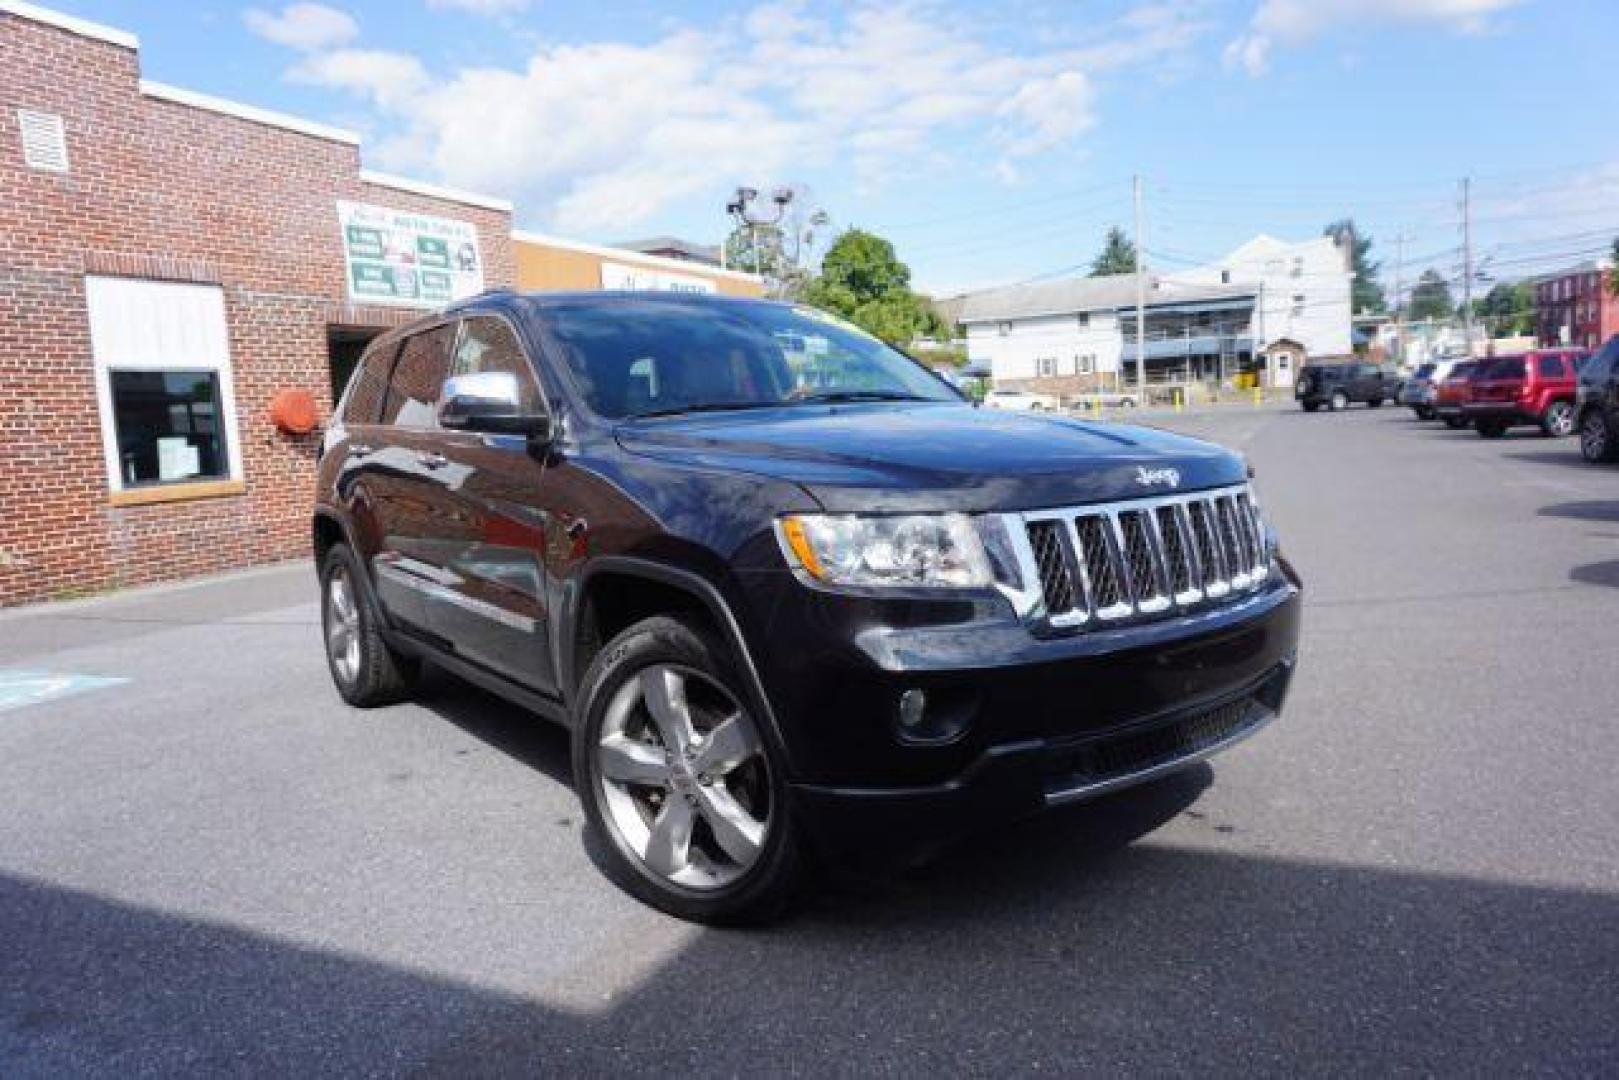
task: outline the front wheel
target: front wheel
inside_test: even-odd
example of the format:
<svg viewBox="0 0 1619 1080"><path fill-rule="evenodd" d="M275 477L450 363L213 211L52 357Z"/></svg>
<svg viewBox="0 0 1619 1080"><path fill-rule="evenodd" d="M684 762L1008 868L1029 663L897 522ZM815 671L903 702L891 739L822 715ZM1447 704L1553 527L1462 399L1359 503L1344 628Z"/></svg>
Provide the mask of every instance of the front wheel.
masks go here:
<svg viewBox="0 0 1619 1080"><path fill-rule="evenodd" d="M1619 460L1619 439L1615 438L1607 417L1600 407L1590 408L1580 424L1580 449L1585 460L1595 463L1609 463Z"/></svg>
<svg viewBox="0 0 1619 1080"><path fill-rule="evenodd" d="M1334 392L1331 396L1329 406L1330 410L1335 412L1344 410L1348 408L1350 402L1346 393L1340 390Z"/></svg>
<svg viewBox="0 0 1619 1080"><path fill-rule="evenodd" d="M1543 434L1548 437L1562 438L1573 434L1575 427L1575 417L1572 403L1565 401L1555 401L1549 404L1541 419L1540 425Z"/></svg>
<svg viewBox="0 0 1619 1080"><path fill-rule="evenodd" d="M608 876L641 901L677 917L713 924L755 923L778 916L792 896L803 858L788 794L781 751L747 699L727 649L681 620L659 616L637 623L610 641L591 664L580 689L573 758L576 786Z"/></svg>

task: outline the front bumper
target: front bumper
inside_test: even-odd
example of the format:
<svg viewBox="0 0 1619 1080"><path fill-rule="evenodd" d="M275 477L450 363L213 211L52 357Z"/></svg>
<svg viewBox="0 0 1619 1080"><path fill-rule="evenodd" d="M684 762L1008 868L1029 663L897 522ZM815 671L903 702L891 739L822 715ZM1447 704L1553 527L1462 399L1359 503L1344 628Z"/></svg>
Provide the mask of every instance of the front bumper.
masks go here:
<svg viewBox="0 0 1619 1080"><path fill-rule="evenodd" d="M1296 577L1279 560L1270 587L1224 609L1111 631L1093 631L1040 641L1018 623L979 622L953 634L946 628L873 627L871 610L854 617L865 628L849 650L802 640L791 662L772 664L771 693L794 766L792 787L804 827L819 847L846 857L906 861L975 831L1151 779L1201 760L1257 731L1281 711L1296 659L1301 597ZM934 743L909 741L897 725L896 701L909 688L921 689L942 708L958 710L970 719L961 735ZM830 630L837 621L824 612L807 624Z"/></svg>

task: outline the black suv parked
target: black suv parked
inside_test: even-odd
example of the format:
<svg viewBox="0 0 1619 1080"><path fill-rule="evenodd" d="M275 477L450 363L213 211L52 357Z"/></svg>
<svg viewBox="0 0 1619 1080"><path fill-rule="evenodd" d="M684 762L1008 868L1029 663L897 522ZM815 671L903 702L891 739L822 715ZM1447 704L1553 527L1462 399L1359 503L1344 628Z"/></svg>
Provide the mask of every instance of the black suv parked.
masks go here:
<svg viewBox="0 0 1619 1080"><path fill-rule="evenodd" d="M1300 372L1295 388L1295 396L1306 412L1314 412L1324 404L1333 411L1345 409L1353 402L1364 402L1374 409L1396 398L1398 377L1374 364L1364 363L1308 365Z"/></svg>
<svg viewBox="0 0 1619 1080"><path fill-rule="evenodd" d="M1619 462L1619 336L1616 336L1599 352L1579 367L1578 377L1576 421L1582 455L1591 462Z"/></svg>
<svg viewBox="0 0 1619 1080"><path fill-rule="evenodd" d="M1260 515L1241 459L1209 444L1146 429L976 409L922 366L836 319L793 305L678 295L490 293L377 339L363 355L325 440L313 523L329 664L341 696L362 707L400 699L426 658L570 728L577 789L609 874L639 898L683 917L719 922L764 917L782 905L808 850L906 859L961 834L1155 777L1235 743L1279 713L1294 663L1301 590Z"/></svg>

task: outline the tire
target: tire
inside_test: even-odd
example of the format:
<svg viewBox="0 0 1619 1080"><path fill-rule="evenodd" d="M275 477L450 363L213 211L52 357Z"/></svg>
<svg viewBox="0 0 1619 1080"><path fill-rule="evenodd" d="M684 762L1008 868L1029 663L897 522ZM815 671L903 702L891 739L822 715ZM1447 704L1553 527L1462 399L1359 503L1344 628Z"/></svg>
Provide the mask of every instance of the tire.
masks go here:
<svg viewBox="0 0 1619 1080"><path fill-rule="evenodd" d="M1619 460L1619 441L1606 415L1600 407L1593 407L1588 409L1580 424L1579 432L1581 453L1585 460L1594 463L1611 463Z"/></svg>
<svg viewBox="0 0 1619 1080"><path fill-rule="evenodd" d="M1308 413L1315 413L1319 408L1321 403L1306 401L1301 403L1303 410Z"/></svg>
<svg viewBox="0 0 1619 1080"><path fill-rule="evenodd" d="M1384 404L1384 399L1380 397L1374 397L1367 402L1369 408L1374 409L1380 408Z"/></svg>
<svg viewBox="0 0 1619 1080"><path fill-rule="evenodd" d="M1350 403L1348 396L1343 390L1333 391L1329 401L1329 410L1335 412L1344 410L1348 408Z"/></svg>
<svg viewBox="0 0 1619 1080"><path fill-rule="evenodd" d="M1458 430L1465 429L1469 423L1464 417L1456 416L1447 416L1442 418L1446 427L1452 430Z"/></svg>
<svg viewBox="0 0 1619 1080"><path fill-rule="evenodd" d="M1475 427L1480 437L1487 439L1493 439L1503 437L1507 429L1507 424L1499 420L1481 420L1475 422Z"/></svg>
<svg viewBox="0 0 1619 1080"><path fill-rule="evenodd" d="M767 723L755 716L729 650L680 619L658 616L634 624L605 645L585 674L577 700L573 760L576 786L601 868L622 889L649 905L681 919L717 925L757 924L781 916L793 896L805 859L785 776L784 755Z"/></svg>
<svg viewBox="0 0 1619 1080"><path fill-rule="evenodd" d="M1556 400L1549 403L1540 420L1540 428L1544 436L1554 438L1565 438L1575 433L1575 416L1573 404L1565 400Z"/></svg>
<svg viewBox="0 0 1619 1080"><path fill-rule="evenodd" d="M1413 411L1419 420L1428 421L1435 419L1436 414L1433 408L1428 406L1414 406Z"/></svg>
<svg viewBox="0 0 1619 1080"><path fill-rule="evenodd" d="M367 708L392 704L409 697L419 679L421 662L390 647L381 635L381 619L365 582L358 558L347 544L339 543L330 548L320 566L322 629L329 670L341 698L352 706Z"/></svg>

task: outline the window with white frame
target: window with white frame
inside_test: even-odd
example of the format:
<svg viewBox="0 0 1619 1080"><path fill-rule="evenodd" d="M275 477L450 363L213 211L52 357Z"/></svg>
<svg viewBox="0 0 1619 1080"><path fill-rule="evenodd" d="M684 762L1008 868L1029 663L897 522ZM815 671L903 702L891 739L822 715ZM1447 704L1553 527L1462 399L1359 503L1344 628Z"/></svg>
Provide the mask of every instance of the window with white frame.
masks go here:
<svg viewBox="0 0 1619 1080"><path fill-rule="evenodd" d="M1009 321L1004 321L998 324L998 329L1001 336L1007 336L1011 334L1013 329L1013 323Z"/></svg>
<svg viewBox="0 0 1619 1080"><path fill-rule="evenodd" d="M242 472L222 290L216 286L92 276L85 279L98 404L109 486L115 492L160 485L241 478Z"/></svg>
<svg viewBox="0 0 1619 1080"><path fill-rule="evenodd" d="M1085 375L1094 373L1095 359L1094 354L1079 354L1075 356L1076 373Z"/></svg>
<svg viewBox="0 0 1619 1080"><path fill-rule="evenodd" d="M1055 357L1046 357L1037 359L1037 374L1041 377L1050 377L1057 375L1057 362Z"/></svg>

